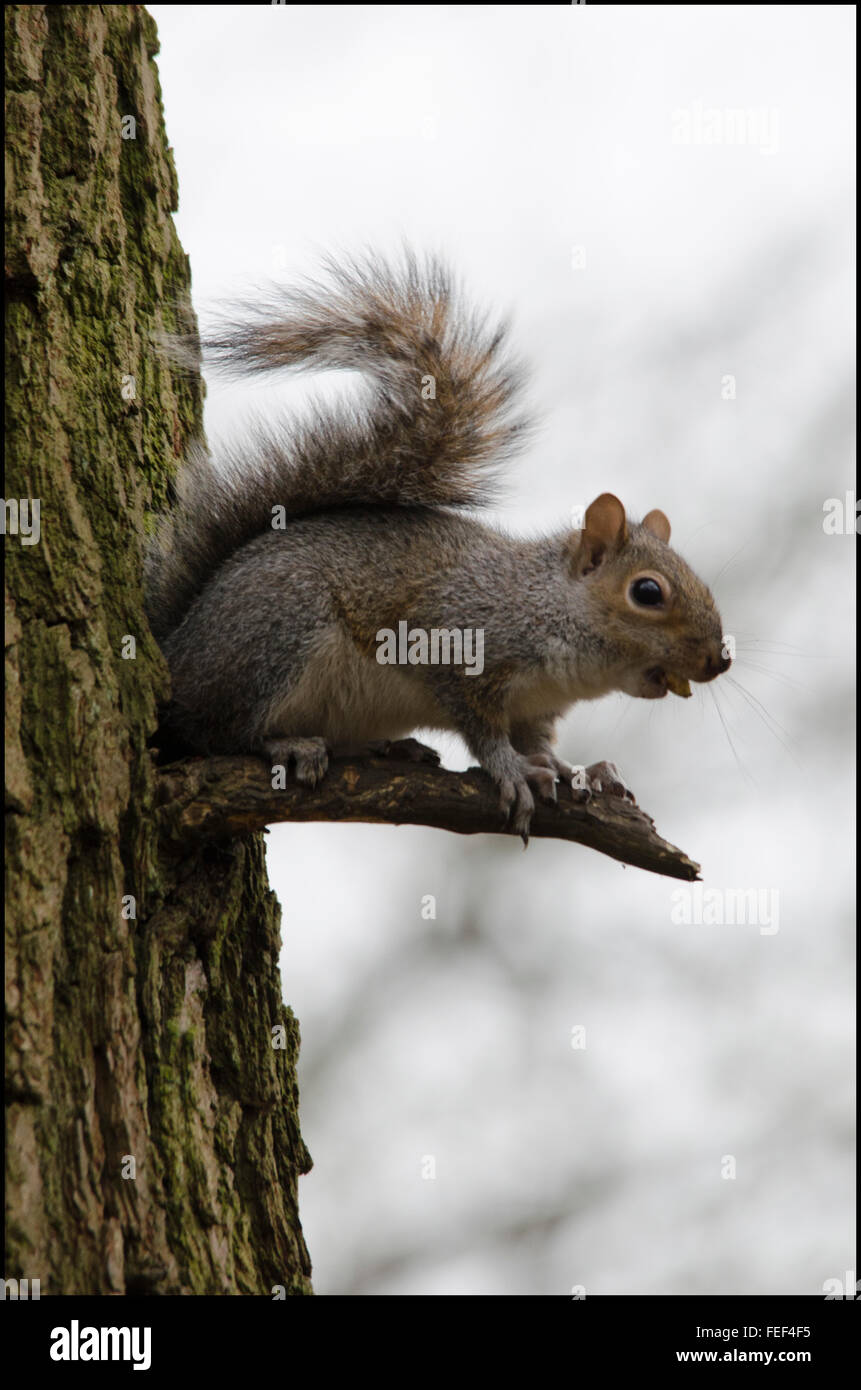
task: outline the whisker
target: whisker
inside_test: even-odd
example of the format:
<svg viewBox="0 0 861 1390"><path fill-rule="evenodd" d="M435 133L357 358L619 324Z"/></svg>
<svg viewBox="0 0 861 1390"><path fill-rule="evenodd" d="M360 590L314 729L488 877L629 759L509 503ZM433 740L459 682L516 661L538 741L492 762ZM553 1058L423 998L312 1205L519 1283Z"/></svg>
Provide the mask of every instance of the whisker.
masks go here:
<svg viewBox="0 0 861 1390"><path fill-rule="evenodd" d="M800 770L802 766L795 754L791 745L792 739L788 731L775 719L761 702L736 679L728 677L728 684L732 685L741 695L752 709L758 714L765 726ZM786 735L786 740L780 736L777 730Z"/></svg>
<svg viewBox="0 0 861 1390"><path fill-rule="evenodd" d="M710 582L709 588L715 589L718 581L729 567L750 544L750 541L747 541L729 558Z"/></svg>
<svg viewBox="0 0 861 1390"><path fill-rule="evenodd" d="M742 639L737 636L736 647L737 651L752 648L758 648L758 654L767 655L803 657L810 658L814 657L821 658L823 653L815 652L773 639L746 638ZM771 642L772 646L768 649L762 645L766 642Z"/></svg>
<svg viewBox="0 0 861 1390"><path fill-rule="evenodd" d="M731 737L728 726L720 707L713 686L709 685L709 690L735 760L745 780L756 787L756 780L741 760Z"/></svg>
<svg viewBox="0 0 861 1390"><path fill-rule="evenodd" d="M760 673L790 688L797 690L809 690L810 687L783 672L773 672L767 666L751 661L749 657L737 657L734 666L741 664L747 669Z"/></svg>

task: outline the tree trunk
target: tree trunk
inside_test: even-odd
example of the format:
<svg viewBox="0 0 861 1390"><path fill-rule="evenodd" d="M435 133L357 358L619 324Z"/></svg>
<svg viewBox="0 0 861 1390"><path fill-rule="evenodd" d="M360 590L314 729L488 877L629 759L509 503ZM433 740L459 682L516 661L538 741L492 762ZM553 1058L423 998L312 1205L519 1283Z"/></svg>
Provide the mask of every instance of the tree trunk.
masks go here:
<svg viewBox="0 0 861 1390"><path fill-rule="evenodd" d="M6 498L7 614L7 1278L39 1279L42 1293L227 1293L310 1292L310 1266L297 1214L297 1177L311 1165L298 1128L295 1070L299 1028L280 998L278 906L267 884L260 834L173 854L156 837L154 758L148 747L167 688L167 669L142 616L141 563L147 507L164 505L182 448L202 424L199 380L167 370L152 348L152 333L190 324L189 268L169 214L177 205L176 179L161 112L155 24L142 6L14 6L7 7L7 365L9 449Z"/></svg>

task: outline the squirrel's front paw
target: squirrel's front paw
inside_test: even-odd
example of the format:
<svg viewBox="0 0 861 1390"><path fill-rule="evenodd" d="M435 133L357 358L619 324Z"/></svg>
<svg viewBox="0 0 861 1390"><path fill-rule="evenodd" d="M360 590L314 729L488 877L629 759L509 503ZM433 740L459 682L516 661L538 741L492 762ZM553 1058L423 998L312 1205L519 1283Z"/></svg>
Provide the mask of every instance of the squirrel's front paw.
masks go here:
<svg viewBox="0 0 861 1390"><path fill-rule="evenodd" d="M556 802L557 777L552 758L541 754L526 756L519 756L516 774L500 780L500 804L502 809L510 818L513 831L522 837L524 845L528 844L528 835L531 818L535 808L535 800L532 793L533 788L542 799Z"/></svg>
<svg viewBox="0 0 861 1390"><path fill-rule="evenodd" d="M557 802L557 786L559 779L559 762L553 755L540 753L522 756L522 763L524 774L528 783L539 795L544 800Z"/></svg>
<svg viewBox="0 0 861 1390"><path fill-rule="evenodd" d="M525 778L505 779L500 784L500 806L503 812L510 820L513 832L521 836L525 846L528 842L528 831L535 803L528 783Z"/></svg>
<svg viewBox="0 0 861 1390"><path fill-rule="evenodd" d="M625 799L636 805L636 798L634 794L624 781L621 774L615 764L605 761L600 761L585 769L585 775L588 786L588 790L592 793L605 794Z"/></svg>
<svg viewBox="0 0 861 1390"><path fill-rule="evenodd" d="M282 763L286 768L292 760L295 766L295 774L298 782L313 788L323 779L328 768L328 749L324 739L316 737L296 737L294 738L278 738L265 741L263 748L266 756L271 759L273 765Z"/></svg>
<svg viewBox="0 0 861 1390"><path fill-rule="evenodd" d="M551 768L555 774L559 782L571 787L577 770L571 765L551 752L534 755L529 755L531 763L539 762L545 766Z"/></svg>

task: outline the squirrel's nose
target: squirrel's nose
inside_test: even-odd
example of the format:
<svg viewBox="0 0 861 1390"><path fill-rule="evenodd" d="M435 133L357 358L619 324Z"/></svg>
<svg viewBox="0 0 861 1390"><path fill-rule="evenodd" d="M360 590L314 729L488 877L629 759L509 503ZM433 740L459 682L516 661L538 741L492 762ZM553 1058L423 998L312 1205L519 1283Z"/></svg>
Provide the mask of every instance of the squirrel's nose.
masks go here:
<svg viewBox="0 0 861 1390"><path fill-rule="evenodd" d="M707 656L705 663L704 674L702 678L705 681L709 681L728 670L731 665L731 659L723 653L723 649L719 649L716 654L712 653Z"/></svg>

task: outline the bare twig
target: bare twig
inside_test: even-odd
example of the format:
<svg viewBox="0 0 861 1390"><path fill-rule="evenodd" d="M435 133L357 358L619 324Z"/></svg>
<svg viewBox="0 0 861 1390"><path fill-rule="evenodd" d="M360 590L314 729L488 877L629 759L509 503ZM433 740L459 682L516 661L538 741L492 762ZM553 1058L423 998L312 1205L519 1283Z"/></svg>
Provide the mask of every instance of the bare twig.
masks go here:
<svg viewBox="0 0 861 1390"><path fill-rule="evenodd" d="M178 847L194 838L220 839L251 833L273 823L296 821L353 821L430 826L463 834L510 833L497 804L495 788L485 774L476 768L460 774L426 764L373 756L333 760L323 781L313 790L298 784L290 775L285 789L272 789L270 771L262 760L251 757L194 758L170 765L160 772L162 829L165 839ZM561 839L581 843L622 862L673 878L693 880L699 877L699 866L680 850L658 836L646 812L614 796L600 795L585 804L576 803L567 788L561 788L557 805L538 803L529 831L532 837Z"/></svg>

